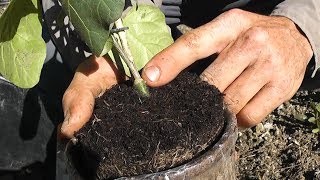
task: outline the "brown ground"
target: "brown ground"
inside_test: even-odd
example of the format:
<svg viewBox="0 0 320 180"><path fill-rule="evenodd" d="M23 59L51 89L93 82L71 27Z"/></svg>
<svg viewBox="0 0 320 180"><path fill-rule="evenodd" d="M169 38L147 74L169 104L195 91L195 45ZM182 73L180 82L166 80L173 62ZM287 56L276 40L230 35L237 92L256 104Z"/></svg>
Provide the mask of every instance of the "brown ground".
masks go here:
<svg viewBox="0 0 320 180"><path fill-rule="evenodd" d="M320 136L311 132L315 126L307 121L306 119L311 116L310 102L319 102L320 92L314 91L304 91L297 93L293 99L277 108L272 114L268 116L264 122L253 128L240 132L236 147L238 152L239 159L238 164L239 170L237 175L239 179L288 179L292 180L313 179L320 179Z"/></svg>

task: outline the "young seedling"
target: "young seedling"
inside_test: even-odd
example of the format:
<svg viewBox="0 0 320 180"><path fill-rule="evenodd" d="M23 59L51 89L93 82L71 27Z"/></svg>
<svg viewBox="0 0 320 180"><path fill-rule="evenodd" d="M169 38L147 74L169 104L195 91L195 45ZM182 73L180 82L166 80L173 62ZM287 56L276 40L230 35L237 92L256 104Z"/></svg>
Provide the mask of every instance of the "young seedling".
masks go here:
<svg viewBox="0 0 320 180"><path fill-rule="evenodd" d="M128 67L134 79L134 84L141 96L149 97L149 91L144 81L141 77L134 62L134 59L131 52L130 48L128 44L127 38L125 30L128 29L123 25L121 17L120 19L119 19L115 22L115 26L118 31L114 32L111 36L113 41L113 43L118 52L120 56Z"/></svg>
<svg viewBox="0 0 320 180"><path fill-rule="evenodd" d="M139 72L152 57L163 49L171 44L173 40L165 23L165 18L159 8L154 5L152 0L92 0L88 1L68 0L60 0L63 10L68 16L76 31L91 50L94 55L99 56L109 55L114 61L117 66L122 65L127 75L134 79L134 84L140 94L144 96L148 96L148 89L144 82L140 76ZM28 88L32 87L38 83L41 71L46 54L46 46L41 36L42 29L41 20L42 15L41 8L38 7L38 0L12 0L5 12L0 19L0 63L0 73L2 76L16 85L23 88ZM121 63L116 62L119 58L120 55ZM126 4L131 4L131 6L125 7ZM112 50L114 46L116 51Z"/></svg>
<svg viewBox="0 0 320 180"><path fill-rule="evenodd" d="M317 104L313 102L311 103L311 107L313 110L313 116L308 119L309 122L313 123L318 127L314 129L313 130L312 132L315 133L319 133L320 131L320 103L317 103Z"/></svg>

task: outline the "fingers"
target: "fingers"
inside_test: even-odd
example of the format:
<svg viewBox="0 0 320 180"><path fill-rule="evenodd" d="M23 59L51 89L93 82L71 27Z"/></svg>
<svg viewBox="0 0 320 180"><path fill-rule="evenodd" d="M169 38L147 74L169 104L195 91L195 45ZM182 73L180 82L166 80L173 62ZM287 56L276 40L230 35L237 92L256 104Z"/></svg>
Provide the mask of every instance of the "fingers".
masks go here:
<svg viewBox="0 0 320 180"><path fill-rule="evenodd" d="M86 89L81 89L80 86L71 86L66 92L64 95L63 101L64 115L65 118L63 123L61 127L61 134L66 137L71 138L72 138L74 133L78 131L90 118L93 110L94 104L94 97L91 91L90 91Z"/></svg>
<svg viewBox="0 0 320 180"><path fill-rule="evenodd" d="M237 114L264 86L266 84L270 81L270 76L268 69L264 69L263 65L262 64L260 65L254 65L249 67L223 92L225 95L224 99L231 112Z"/></svg>
<svg viewBox="0 0 320 180"><path fill-rule="evenodd" d="M90 118L93 110L95 98L110 88L124 77L119 74L111 60L107 58L101 57L92 57L86 61L79 66L70 85L66 91L63 98L63 108L65 116L64 122L61 127L61 134L66 137L71 138L75 132L79 130Z"/></svg>
<svg viewBox="0 0 320 180"><path fill-rule="evenodd" d="M210 84L215 85L223 93L227 87L234 82L237 77L248 67L254 64L258 60L261 55L261 51L264 46L264 41L265 35L262 33L256 33L254 36L252 33L253 30L248 30L238 39L234 43L230 43L228 47L223 50L212 64L201 74L201 78L206 81Z"/></svg>
<svg viewBox="0 0 320 180"><path fill-rule="evenodd" d="M269 33L256 28L252 28L243 33L237 40L222 51L217 58L201 75L202 78L210 84L215 85L219 90L225 94L225 101L231 111L240 117L239 123L243 126L250 126L262 120L262 118L275 108L273 104L266 108L267 112L262 108L257 108L258 104L252 105L260 111L261 109L260 116L254 122L250 123L250 114L243 114L252 112L246 110L248 103L255 102L256 94L260 94L262 89L265 89L265 85L270 83L272 81L274 69L272 61L270 60L271 56L267 55L270 51L265 49L265 43ZM274 96L277 93L283 97L283 94L278 93L279 92L288 92L284 89L281 89L281 91L277 91L266 98ZM272 99L266 101L271 101L276 103L280 100ZM278 84L273 87L281 87L284 85Z"/></svg>
<svg viewBox="0 0 320 180"><path fill-rule="evenodd" d="M251 127L259 123L268 115L275 109L284 102L290 99L295 93L299 87L303 79L303 77L296 81L292 81L292 83L286 83L282 81L271 82L265 85L240 111L237 115L238 125L240 127L245 127L243 128Z"/></svg>
<svg viewBox="0 0 320 180"><path fill-rule="evenodd" d="M192 31L178 39L176 42L155 56L145 67L143 71L142 76L147 82L148 85L153 86L161 86L171 81L184 69L199 59L207 57L215 53L219 53L230 43L249 25L244 19L246 18L239 18L239 14L244 13L239 10L235 10L227 13L223 14L211 22ZM234 21L234 17L240 20L238 21Z"/></svg>
<svg viewBox="0 0 320 180"><path fill-rule="evenodd" d="M284 97L276 87L268 85L267 85L257 93L255 97L237 114L238 126L246 128L247 127L251 127L261 122L261 120L269 114L284 101L286 97Z"/></svg>

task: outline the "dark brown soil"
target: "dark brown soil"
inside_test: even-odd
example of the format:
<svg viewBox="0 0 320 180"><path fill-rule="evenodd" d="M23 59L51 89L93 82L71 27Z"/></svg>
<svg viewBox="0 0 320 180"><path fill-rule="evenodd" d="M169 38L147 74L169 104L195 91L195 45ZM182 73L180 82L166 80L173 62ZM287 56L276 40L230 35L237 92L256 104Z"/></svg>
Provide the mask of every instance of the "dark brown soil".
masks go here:
<svg viewBox="0 0 320 180"><path fill-rule="evenodd" d="M160 88L151 89L151 98L141 98L137 93L130 85L123 84L115 86L103 96L96 101L96 105L93 116L90 122L78 132L76 136L78 143L75 147L77 151L73 152L77 165L81 164L82 169L79 171L90 176L90 179L106 179L124 176L131 176L156 172L171 168L181 164L200 154L211 144L213 144L219 137L224 126L224 117L223 98L221 93L215 88L202 81L196 75L184 74L169 84Z"/></svg>
<svg viewBox="0 0 320 180"><path fill-rule="evenodd" d="M308 122L307 119L312 116L310 102L320 102L320 91L300 91L289 101L280 106L260 124L255 127L240 132L238 140L236 144L239 158L238 165L239 170L237 175L239 180L262 179L270 179L311 180L320 180L320 136L311 132L316 126Z"/></svg>

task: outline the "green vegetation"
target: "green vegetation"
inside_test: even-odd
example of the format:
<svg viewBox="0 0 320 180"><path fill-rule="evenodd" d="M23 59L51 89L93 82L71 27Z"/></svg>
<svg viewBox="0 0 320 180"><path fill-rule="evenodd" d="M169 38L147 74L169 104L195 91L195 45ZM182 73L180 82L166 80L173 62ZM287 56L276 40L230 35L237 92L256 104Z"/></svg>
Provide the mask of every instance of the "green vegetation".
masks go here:
<svg viewBox="0 0 320 180"><path fill-rule="evenodd" d="M4 77L18 86L25 88L32 87L39 81L39 77L46 54L46 46L41 36L42 29L40 20L41 18L41 14L39 9L37 0L12 0L4 13L0 18L0 72Z"/></svg>
<svg viewBox="0 0 320 180"><path fill-rule="evenodd" d="M135 0L131 0L133 6L125 8L125 0L93 0L89 1L79 0L60 0L63 10L69 17L71 22L82 39L89 47L96 56L100 56L109 55L116 63L119 68L123 68L128 76L132 76L141 92L146 95L146 87L138 72L157 53L169 45L173 42L169 31L165 23L165 18L161 11L154 5L146 4L140 4ZM41 35L42 28L41 23L42 16L38 0L12 0L5 12L0 18L0 74L13 83L22 88L30 88L37 84L46 54L46 47ZM115 28L121 31L114 31Z"/></svg>
<svg viewBox="0 0 320 180"><path fill-rule="evenodd" d="M320 103L313 103L312 101L311 106L313 110L313 114L312 112L313 116L311 117L310 117L308 121L312 123L316 124L317 128L313 129L313 133L319 133L320 131Z"/></svg>

